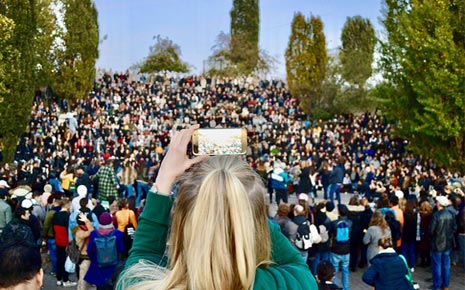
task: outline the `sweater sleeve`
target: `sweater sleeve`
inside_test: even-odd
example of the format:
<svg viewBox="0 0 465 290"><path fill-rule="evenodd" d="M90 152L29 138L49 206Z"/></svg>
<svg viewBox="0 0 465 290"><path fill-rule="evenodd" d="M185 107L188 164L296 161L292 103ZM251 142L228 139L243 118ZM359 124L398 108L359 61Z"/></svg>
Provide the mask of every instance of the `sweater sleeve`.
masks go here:
<svg viewBox="0 0 465 290"><path fill-rule="evenodd" d="M133 245L130 251L129 257L126 263L126 268L127 268L136 263L141 259L149 260L162 266L166 266L167 259L164 257L168 232L170 220L170 213L173 202L173 198L172 197L149 192L144 210L140 216L137 230L135 234Z"/></svg>
<svg viewBox="0 0 465 290"><path fill-rule="evenodd" d="M376 270L374 265L372 265L368 267L368 268L365 272L362 277L362 280L367 284L371 286L375 286L375 281L378 274Z"/></svg>
<svg viewBox="0 0 465 290"><path fill-rule="evenodd" d="M257 270L254 287L255 290L260 289L274 290L281 289L291 289L295 290L304 289L318 289L316 281L298 251L292 247L292 246L285 236L280 232L278 226L270 223L270 230L272 246L272 264L267 267L259 267Z"/></svg>

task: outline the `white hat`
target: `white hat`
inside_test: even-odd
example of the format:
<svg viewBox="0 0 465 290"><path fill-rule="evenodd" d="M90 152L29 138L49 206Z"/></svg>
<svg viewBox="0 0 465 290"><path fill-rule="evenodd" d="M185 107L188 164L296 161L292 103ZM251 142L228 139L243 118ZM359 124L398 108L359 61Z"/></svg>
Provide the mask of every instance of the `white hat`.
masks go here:
<svg viewBox="0 0 465 290"><path fill-rule="evenodd" d="M400 190L396 190L395 192L395 196L399 198L400 199L404 198L404 192Z"/></svg>
<svg viewBox="0 0 465 290"><path fill-rule="evenodd" d="M25 209L28 209L32 207L33 205L32 201L29 199L24 199L21 203L21 207Z"/></svg>
<svg viewBox="0 0 465 290"><path fill-rule="evenodd" d="M0 180L0 187L3 187L10 188L10 187L6 181L4 180Z"/></svg>
<svg viewBox="0 0 465 290"><path fill-rule="evenodd" d="M86 197L87 193L87 187L84 185L79 185L77 188L77 192L80 197L82 198Z"/></svg>
<svg viewBox="0 0 465 290"><path fill-rule="evenodd" d="M447 197L445 196L438 196L437 195L436 200L441 206L445 207L449 205L449 201Z"/></svg>
<svg viewBox="0 0 465 290"><path fill-rule="evenodd" d="M303 200L307 202L308 202L309 198L307 194L303 193L299 194L298 198L299 200Z"/></svg>

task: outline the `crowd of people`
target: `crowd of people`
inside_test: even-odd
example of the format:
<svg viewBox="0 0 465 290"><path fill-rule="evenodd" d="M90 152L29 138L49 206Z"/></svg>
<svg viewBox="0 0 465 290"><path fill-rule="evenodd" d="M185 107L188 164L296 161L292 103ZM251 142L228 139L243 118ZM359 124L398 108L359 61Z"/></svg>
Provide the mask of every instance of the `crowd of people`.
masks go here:
<svg viewBox="0 0 465 290"><path fill-rule="evenodd" d="M17 234L13 235L2 234L0 244L13 237L29 241L31 245L46 246L58 286L76 286L69 278L65 266L68 255L66 249L70 241L75 240L81 255L77 268L80 290L96 284L99 290L110 286L113 274L118 265L103 266L97 250L102 240L113 245L116 253L108 253L110 257L118 256L123 260L128 257L133 235L150 189L155 181L175 129L191 124L199 124L201 128L246 128L248 137L246 161L262 179L267 189L270 204L278 205L277 216L272 216L292 245L296 244L301 226L306 220L317 227L319 236L328 236L306 250L298 249L314 274L342 271L342 289L349 289L349 272L369 265L365 281L380 290L373 266L379 265L381 251L389 257L391 249L407 258L408 271L413 272L419 260L421 266L433 266L433 289L449 288L450 263L463 263L465 254L465 214L463 210L465 181L461 173L437 166L433 161L406 151L407 141L392 137L392 127L383 117L375 113L336 115L327 121L310 119L300 110L298 100L290 95L283 82L260 80L249 77L230 79L199 76L183 77L134 77L128 74L104 74L96 80L88 98L71 103L38 93L34 101L27 133L20 138L13 163L3 163L0 172L0 231ZM343 227L348 229L349 239L337 241L338 231ZM343 205L340 196L345 193L354 195L348 205ZM298 194L299 204L289 204L289 194ZM328 260L334 269L319 269L319 264L328 265ZM324 284L332 281L321 278Z"/></svg>

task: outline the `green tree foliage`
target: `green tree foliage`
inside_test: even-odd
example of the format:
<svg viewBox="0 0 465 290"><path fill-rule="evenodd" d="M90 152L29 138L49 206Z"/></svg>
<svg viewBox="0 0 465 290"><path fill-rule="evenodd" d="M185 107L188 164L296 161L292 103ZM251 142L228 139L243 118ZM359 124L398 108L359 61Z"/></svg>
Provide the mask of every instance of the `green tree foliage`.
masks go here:
<svg viewBox="0 0 465 290"><path fill-rule="evenodd" d="M56 93L61 96L70 99L79 99L87 96L92 87L95 77L95 65L98 55L99 34L97 16L97 11L92 0L63 0L64 29L62 37L63 44L57 47L56 54L56 73L53 86Z"/></svg>
<svg viewBox="0 0 465 290"><path fill-rule="evenodd" d="M342 31L341 38L342 45L339 56L342 69L342 77L349 83L356 86L358 88L363 88L367 80L372 74L372 66L374 53L374 49L376 44L375 31L369 19L364 19L358 15L354 17L348 17Z"/></svg>
<svg viewBox="0 0 465 290"><path fill-rule="evenodd" d="M6 162L12 161L18 139L18 135L25 131L28 121L34 95L35 69L35 38L37 29L36 22L36 13L35 8L36 2L33 0L9 0L0 4L1 25L0 42L0 52L1 60L0 68L5 69L6 76L0 80L0 124L0 135Z"/></svg>
<svg viewBox="0 0 465 290"><path fill-rule="evenodd" d="M35 44L37 45L34 50L36 54L36 86L51 86L53 81L54 72L55 54L53 49L59 28L57 25L57 19L55 13L51 8L52 4L56 4L57 0L42 0L36 2L37 18L37 31Z"/></svg>
<svg viewBox="0 0 465 290"><path fill-rule="evenodd" d="M180 47L168 38L163 38L159 35L154 37L155 43L154 45L150 47L150 51L148 57L138 66L141 73L169 72L182 72L184 73L189 71L189 65L181 60L181 51Z"/></svg>
<svg viewBox="0 0 465 290"><path fill-rule="evenodd" d="M418 0L402 1L386 0L383 21L387 33L386 38L382 43L382 56L380 62L386 81L377 88L378 96L384 99L385 111L390 118L397 121L397 134L410 140L410 146L416 153L433 158L437 162L448 167L465 169L464 153L465 149L465 103L465 23L464 19L465 1L461 0Z"/></svg>
<svg viewBox="0 0 465 290"><path fill-rule="evenodd" d="M316 117L329 106L322 93L325 80L328 60L325 41L325 36L323 32L323 23L319 17L312 16L307 20L300 12L294 15L292 23L292 29L288 45L285 54L286 64L287 82L291 93L300 99L303 110L308 114Z"/></svg>
<svg viewBox="0 0 465 290"><path fill-rule="evenodd" d="M230 30L231 39L230 40L230 59L233 65L236 65L239 72L243 74L248 75L254 71L259 60L259 47L258 43L259 39L259 0L234 0L232 9L230 12L231 19Z"/></svg>

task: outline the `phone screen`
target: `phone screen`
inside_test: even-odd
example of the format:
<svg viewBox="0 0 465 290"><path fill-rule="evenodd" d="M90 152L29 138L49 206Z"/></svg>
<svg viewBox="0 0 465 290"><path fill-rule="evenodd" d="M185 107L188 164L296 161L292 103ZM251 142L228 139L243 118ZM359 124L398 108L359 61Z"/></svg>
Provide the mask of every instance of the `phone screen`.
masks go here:
<svg viewBox="0 0 465 290"><path fill-rule="evenodd" d="M192 151L194 155L241 155L246 153L247 143L247 133L245 129L199 129L194 132L192 139Z"/></svg>

